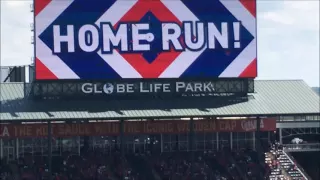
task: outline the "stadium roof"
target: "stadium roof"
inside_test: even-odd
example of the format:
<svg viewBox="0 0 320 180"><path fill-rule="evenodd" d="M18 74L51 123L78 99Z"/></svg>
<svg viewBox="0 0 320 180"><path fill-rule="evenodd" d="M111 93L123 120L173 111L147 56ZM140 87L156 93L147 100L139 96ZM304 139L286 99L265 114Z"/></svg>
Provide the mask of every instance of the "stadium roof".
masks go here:
<svg viewBox="0 0 320 180"><path fill-rule="evenodd" d="M23 88L23 83L6 83L0 84L1 102L0 120L49 120L86 119L90 120L113 119L175 118L190 117L202 117L215 116L219 117L240 116L269 116L292 115L320 115L320 100L318 95L302 80L257 80L255 83L255 89L256 93L250 94L248 101L229 103L216 101L215 99L206 98L192 99L180 99L162 100L158 99L142 100L86 101L49 101L45 102L33 101L24 97Z"/></svg>

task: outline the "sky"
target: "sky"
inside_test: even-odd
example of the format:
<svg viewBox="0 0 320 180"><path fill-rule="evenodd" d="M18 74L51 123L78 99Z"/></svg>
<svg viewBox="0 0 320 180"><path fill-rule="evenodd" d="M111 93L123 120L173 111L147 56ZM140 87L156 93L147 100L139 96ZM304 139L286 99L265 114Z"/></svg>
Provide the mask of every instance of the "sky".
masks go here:
<svg viewBox="0 0 320 180"><path fill-rule="evenodd" d="M258 79L265 79L269 80L282 79L302 79L310 86L319 86L319 63L320 59L319 54L319 32L319 0L258 0L257 18L258 26ZM31 43L32 32L30 30L30 24L34 20L30 11L30 5L33 1L25 0L1 0L1 54L0 62L8 61L11 62L24 61L24 63L30 63L33 55L33 47Z"/></svg>

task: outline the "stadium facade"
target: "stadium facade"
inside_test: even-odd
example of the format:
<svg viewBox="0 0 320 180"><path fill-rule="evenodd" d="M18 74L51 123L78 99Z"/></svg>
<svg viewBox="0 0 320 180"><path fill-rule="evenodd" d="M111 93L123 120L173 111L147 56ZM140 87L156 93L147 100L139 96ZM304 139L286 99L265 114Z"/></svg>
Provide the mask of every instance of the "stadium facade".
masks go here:
<svg viewBox="0 0 320 180"><path fill-rule="evenodd" d="M87 146L91 148L102 148L109 152L114 148L121 149L123 153L129 153L154 150L162 152L217 150L227 146L233 149L240 149L246 147L257 149L261 143L267 143L274 140L276 134L280 137L280 142L284 144L291 143L281 137L295 137L295 132L315 134L319 132L319 97L303 80L254 81L255 92L247 94L248 99L242 102L228 99L229 103L212 97L206 97L205 101L200 97L168 99L156 99L106 100L59 100L55 99L39 100L33 100L30 93L31 84L21 83L1 83L1 132L1 157L14 158L21 157L25 153L35 153L50 157L56 155L61 155L61 151L68 150L75 154L79 154L81 149ZM300 151L318 150L319 144L310 147L309 143Z"/></svg>

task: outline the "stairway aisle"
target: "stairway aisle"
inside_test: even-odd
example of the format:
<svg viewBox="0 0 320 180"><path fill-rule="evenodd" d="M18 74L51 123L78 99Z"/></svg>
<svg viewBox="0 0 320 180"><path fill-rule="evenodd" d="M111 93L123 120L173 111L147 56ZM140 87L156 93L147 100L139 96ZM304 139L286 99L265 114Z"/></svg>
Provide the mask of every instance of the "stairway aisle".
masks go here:
<svg viewBox="0 0 320 180"><path fill-rule="evenodd" d="M283 177L284 174L289 175L292 179L293 180L300 180L305 179L303 175L298 169L296 166L289 158L285 153L283 150L278 150L278 156L277 160L279 164L279 167L277 168L271 168L271 173L269 177L270 180L274 180L278 178L279 177Z"/></svg>
<svg viewBox="0 0 320 180"><path fill-rule="evenodd" d="M280 165L282 168L286 169L289 175L291 176L293 180L299 180L303 178L303 176L296 168L295 170L295 165L291 162L287 155L282 151L281 151L279 159Z"/></svg>

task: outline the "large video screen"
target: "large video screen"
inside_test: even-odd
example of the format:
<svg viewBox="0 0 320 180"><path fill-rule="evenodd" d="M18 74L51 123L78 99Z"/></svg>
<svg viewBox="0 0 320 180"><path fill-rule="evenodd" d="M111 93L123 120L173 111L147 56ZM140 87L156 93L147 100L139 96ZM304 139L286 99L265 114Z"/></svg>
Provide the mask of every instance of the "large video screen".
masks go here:
<svg viewBox="0 0 320 180"><path fill-rule="evenodd" d="M255 0L246 1L242 0L35 0L35 22L36 80L76 79L83 80L109 80L135 78L149 79L147 78L224 78L228 77L235 78L253 78L257 76L256 19L256 4Z"/></svg>

